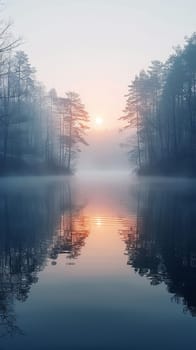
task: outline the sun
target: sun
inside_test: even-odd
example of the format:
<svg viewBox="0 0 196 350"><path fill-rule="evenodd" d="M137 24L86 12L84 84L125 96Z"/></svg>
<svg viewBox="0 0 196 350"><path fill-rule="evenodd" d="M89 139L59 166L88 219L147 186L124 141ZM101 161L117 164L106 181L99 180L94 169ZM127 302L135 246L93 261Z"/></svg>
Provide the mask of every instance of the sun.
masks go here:
<svg viewBox="0 0 196 350"><path fill-rule="evenodd" d="M101 126L103 123L103 118L101 117L97 117L96 116L95 121L96 126Z"/></svg>

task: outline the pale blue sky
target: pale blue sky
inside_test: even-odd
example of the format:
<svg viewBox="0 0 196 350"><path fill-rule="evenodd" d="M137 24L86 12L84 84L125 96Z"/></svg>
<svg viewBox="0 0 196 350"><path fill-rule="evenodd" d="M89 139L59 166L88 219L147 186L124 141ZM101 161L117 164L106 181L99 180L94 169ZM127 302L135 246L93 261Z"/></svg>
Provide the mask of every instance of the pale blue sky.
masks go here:
<svg viewBox="0 0 196 350"><path fill-rule="evenodd" d="M127 91L127 85L138 71L147 67L152 59L165 60L172 51L172 47L183 43L185 35L191 35L196 29L196 0L115 0L4 0L6 6L5 15L14 19L14 30L26 40L23 49L29 54L31 62L38 69L37 77L49 88L54 86L61 95L68 90L73 89L79 92L89 111L92 116L102 115L108 123L115 123L124 106L124 95Z"/></svg>

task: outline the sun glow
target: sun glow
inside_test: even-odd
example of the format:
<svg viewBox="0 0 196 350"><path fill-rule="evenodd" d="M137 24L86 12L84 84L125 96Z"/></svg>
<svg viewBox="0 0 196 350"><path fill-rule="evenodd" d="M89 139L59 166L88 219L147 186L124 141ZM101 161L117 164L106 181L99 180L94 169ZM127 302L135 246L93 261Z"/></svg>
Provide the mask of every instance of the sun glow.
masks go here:
<svg viewBox="0 0 196 350"><path fill-rule="evenodd" d="M97 117L96 116L95 121L96 126L100 127L101 125L102 127L103 122L103 118L101 117Z"/></svg>
<svg viewBox="0 0 196 350"><path fill-rule="evenodd" d="M95 217L95 222L96 226L102 226L103 222L101 217Z"/></svg>

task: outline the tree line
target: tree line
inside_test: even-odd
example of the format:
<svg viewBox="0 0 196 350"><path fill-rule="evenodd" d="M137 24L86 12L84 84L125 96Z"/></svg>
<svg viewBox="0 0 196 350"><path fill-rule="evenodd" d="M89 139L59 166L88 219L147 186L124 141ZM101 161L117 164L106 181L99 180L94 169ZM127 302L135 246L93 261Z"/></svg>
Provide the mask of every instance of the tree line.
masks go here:
<svg viewBox="0 0 196 350"><path fill-rule="evenodd" d="M80 152L80 144L88 145L85 139L85 134L88 127L89 116L85 109L78 94L74 92L69 92L63 97L58 96L55 88L47 92L43 85L37 81L35 75L36 71L29 61L27 54L23 51L18 51L22 40L13 38L11 25L1 22L0 27L0 174L16 172L39 173L72 173L77 153Z"/></svg>
<svg viewBox="0 0 196 350"><path fill-rule="evenodd" d="M183 47L176 47L168 59L163 63L159 61L152 61L148 69L140 72L129 85L125 109L123 115L120 119L124 123L122 128L132 128L131 141L129 139L129 155L132 160L136 161L138 174L179 174L196 175L196 32L190 37L185 39L185 43Z"/></svg>

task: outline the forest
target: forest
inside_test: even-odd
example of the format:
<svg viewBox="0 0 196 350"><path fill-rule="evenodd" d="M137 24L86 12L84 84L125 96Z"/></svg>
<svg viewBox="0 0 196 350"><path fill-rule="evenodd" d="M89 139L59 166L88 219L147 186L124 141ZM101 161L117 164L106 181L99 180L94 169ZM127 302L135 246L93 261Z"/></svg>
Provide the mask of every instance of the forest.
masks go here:
<svg viewBox="0 0 196 350"><path fill-rule="evenodd" d="M81 100L79 95L74 92L67 92L64 97L58 96L54 87L47 92L42 83L36 80L35 71L30 62L27 54L19 49L22 43L20 38L15 39L12 34L12 27L11 23L6 23L2 21L0 25L0 175L15 174L19 173L30 174L43 174L47 173L56 174L69 174L74 171L75 161L78 152L80 152L80 144L88 145L85 139L85 133L88 128L89 117Z"/></svg>
<svg viewBox="0 0 196 350"><path fill-rule="evenodd" d="M126 97L126 106L123 115L119 118L123 124L123 129L131 128L129 132L130 138L126 143L130 160L136 162L137 173L141 175L183 175L196 176L196 32L192 36L185 39L184 47L176 47L168 59L163 63L156 60L152 62L147 70L142 70L129 85Z"/></svg>
<svg viewBox="0 0 196 350"><path fill-rule="evenodd" d="M88 145L85 136L88 129L89 116L79 95L75 92L67 92L63 97L58 95L54 87L47 91L43 84L36 80L36 71L29 61L28 55L20 49L23 40L12 36L12 24L2 21L0 25L0 175L15 174L71 174L75 170L77 155L81 150L81 144ZM184 47L177 46L165 63L156 60L151 62L147 70L142 70L129 85L126 97L126 105L123 114L119 119L123 124L122 130L129 129L129 139L125 142L130 160L136 164L136 172L141 175L196 175L196 130L196 32L190 37L186 37Z"/></svg>

